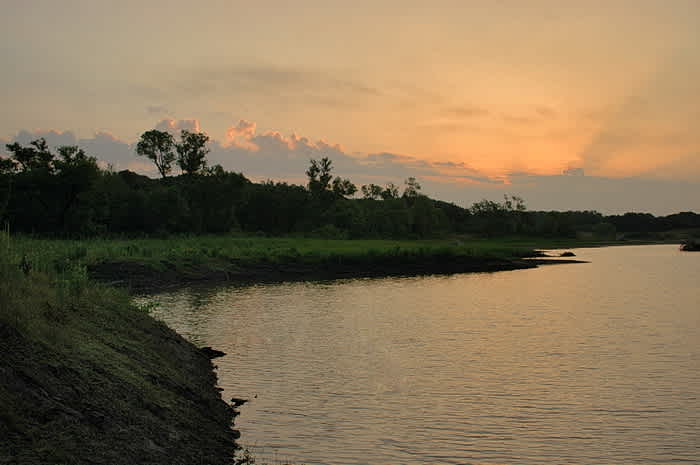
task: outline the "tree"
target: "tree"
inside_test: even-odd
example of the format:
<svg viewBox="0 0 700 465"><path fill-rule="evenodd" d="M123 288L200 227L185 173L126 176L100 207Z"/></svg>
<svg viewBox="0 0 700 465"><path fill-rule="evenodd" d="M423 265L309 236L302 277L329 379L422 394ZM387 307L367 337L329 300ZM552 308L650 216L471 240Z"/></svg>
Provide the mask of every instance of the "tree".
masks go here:
<svg viewBox="0 0 700 465"><path fill-rule="evenodd" d="M136 151L138 155L147 157L153 161L162 177L164 179L171 170L175 157L173 150L175 144L173 136L167 132L154 129L142 134L137 146Z"/></svg>
<svg viewBox="0 0 700 465"><path fill-rule="evenodd" d="M206 166L206 155L210 150L205 147L210 137L204 133L198 132L190 132L186 130L181 130L181 142L174 145L177 152L177 162L183 173L191 175L205 171Z"/></svg>
<svg viewBox="0 0 700 465"><path fill-rule="evenodd" d="M365 185L361 186L361 191L364 199L376 200L381 199L382 187L375 184Z"/></svg>
<svg viewBox="0 0 700 465"><path fill-rule="evenodd" d="M357 187L347 178L343 179L339 177L337 177L333 180L332 187L333 192L340 196L345 197L349 197L354 195L357 191Z"/></svg>
<svg viewBox="0 0 700 465"><path fill-rule="evenodd" d="M16 169L16 164L14 160L10 158L4 158L0 157L0 224L4 218L5 213L9 204L12 192L12 183L13 179L12 175Z"/></svg>
<svg viewBox="0 0 700 465"><path fill-rule="evenodd" d="M53 155L50 151L44 137L31 142L29 147L22 147L19 143L7 144L6 147L9 152L11 152L11 156L20 166L21 172L26 172L38 169L44 169L48 171L53 171Z"/></svg>
<svg viewBox="0 0 700 465"><path fill-rule="evenodd" d="M331 173L332 167L332 162L328 157L324 157L319 161L312 159L310 161L310 165L306 172L306 174L309 180L308 185L309 191L313 194L311 195L319 196L330 188L330 184L332 177Z"/></svg>
<svg viewBox="0 0 700 465"><path fill-rule="evenodd" d="M95 157L89 156L77 146L61 146L57 148L58 156L54 161L56 186L54 190L58 207L57 224L65 231L73 230L77 231L83 229L89 221L91 213L87 204L91 203L90 194L100 176L100 171Z"/></svg>
<svg viewBox="0 0 700 465"><path fill-rule="evenodd" d="M398 191L398 187L394 184L390 182L391 183L387 183L385 188L380 194L382 199L385 200L397 199L399 196Z"/></svg>
<svg viewBox="0 0 700 465"><path fill-rule="evenodd" d="M417 180L413 177L410 177L404 181L405 187L403 197L408 198L414 198L419 196L420 194L421 187Z"/></svg>
<svg viewBox="0 0 700 465"><path fill-rule="evenodd" d="M506 194L504 194L504 201L503 205L506 211L510 211L525 212L526 208L524 201L521 197L515 196L510 196L510 197Z"/></svg>
<svg viewBox="0 0 700 465"><path fill-rule="evenodd" d="M205 175L212 176L217 176L222 177L226 175L226 171L224 169L220 164L217 164L211 167L204 167L203 171Z"/></svg>
<svg viewBox="0 0 700 465"><path fill-rule="evenodd" d="M97 162L96 158L87 156L83 150L77 146L61 146L57 148L59 158L54 161L55 168L60 171L72 166L79 165L83 163L92 163L96 164Z"/></svg>
<svg viewBox="0 0 700 465"><path fill-rule="evenodd" d="M5 174L10 174L15 172L16 168L16 161L11 158L6 158L0 157L0 175Z"/></svg>

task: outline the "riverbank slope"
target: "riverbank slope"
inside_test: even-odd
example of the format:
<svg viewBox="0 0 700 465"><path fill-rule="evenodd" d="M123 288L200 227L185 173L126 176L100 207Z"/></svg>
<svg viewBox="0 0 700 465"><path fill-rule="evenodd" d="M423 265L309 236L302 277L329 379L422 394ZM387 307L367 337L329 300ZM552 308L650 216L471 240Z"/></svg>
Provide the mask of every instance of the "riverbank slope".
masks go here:
<svg viewBox="0 0 700 465"><path fill-rule="evenodd" d="M207 355L141 309L133 305L125 292L89 281L81 267L73 267L51 274L38 271L28 262L18 264L0 260L0 454L0 463L21 464L169 464L221 464L230 462L235 446L235 432L230 428L234 412L220 397L212 364Z"/></svg>

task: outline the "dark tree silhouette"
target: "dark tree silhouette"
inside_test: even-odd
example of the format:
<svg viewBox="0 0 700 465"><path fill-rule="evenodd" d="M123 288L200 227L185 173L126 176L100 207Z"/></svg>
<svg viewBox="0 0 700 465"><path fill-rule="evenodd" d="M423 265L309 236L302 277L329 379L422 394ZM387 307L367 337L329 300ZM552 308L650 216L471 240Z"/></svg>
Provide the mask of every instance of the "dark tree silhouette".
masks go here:
<svg viewBox="0 0 700 465"><path fill-rule="evenodd" d="M145 156L153 161L162 177L165 178L172 168L172 165L175 160L175 154L172 152L175 145L173 136L167 132L154 129L142 134L136 148L136 153L141 156Z"/></svg>
<svg viewBox="0 0 700 465"><path fill-rule="evenodd" d="M380 194L382 199L385 200L397 199L399 196L398 191L398 187L394 184L390 182L386 186L384 190Z"/></svg>
<svg viewBox="0 0 700 465"><path fill-rule="evenodd" d="M332 191L339 196L344 197L350 197L354 195L357 191L357 187L347 178L343 179L337 176L333 181L332 186Z"/></svg>
<svg viewBox="0 0 700 465"><path fill-rule="evenodd" d="M306 172L306 174L309 180L308 185L309 191L315 196L320 196L329 189L332 177L331 173L332 167L332 162L328 157L324 157L319 161L312 159L310 161L310 165Z"/></svg>
<svg viewBox="0 0 700 465"><path fill-rule="evenodd" d="M378 200L382 198L382 192L383 190L381 186L374 184L370 184L368 185L364 185L360 188L364 199Z"/></svg>
<svg viewBox="0 0 700 465"><path fill-rule="evenodd" d="M79 237L118 234L136 235L198 233L221 233L236 231L270 234L309 234L323 237L424 238L463 234L475 236L519 235L543 237L573 237L607 239L666 238L666 232L700 235L700 215L688 211L660 218L643 212L609 216L591 211L548 212L527 210L523 199L507 195L501 201L481 200L466 208L432 199L420 193L418 181L408 178L403 196L395 184L362 186L362 199L350 199L357 189L348 179L331 176L332 164L330 159L311 160L307 170L308 186L269 182L255 183L218 165L209 168L204 165L206 135L184 132L178 145L168 133L148 131L140 138L139 154L152 158L164 178L176 160L186 174L165 179L154 179L128 171L115 172L111 169L100 169L95 159L76 146L60 146L52 153L44 140L38 139L25 146L15 143L6 145L9 157L0 158L0 223L8 223L16 232Z"/></svg>
<svg viewBox="0 0 700 465"><path fill-rule="evenodd" d="M206 156L209 151L206 145L209 140L209 136L204 133L198 132L190 132L186 130L181 130L181 141L176 144L177 158L177 162L183 173L190 175L203 172L206 167Z"/></svg>
<svg viewBox="0 0 700 465"><path fill-rule="evenodd" d="M415 177L409 177L404 181L405 187L403 197L408 198L414 198L419 196L420 194L421 187Z"/></svg>
<svg viewBox="0 0 700 465"><path fill-rule="evenodd" d="M38 169L44 169L51 172L53 169L52 163L53 157L44 138L40 138L31 142L29 147L22 147L19 143L7 144L6 147L10 153L12 158L19 164L21 171L26 172Z"/></svg>

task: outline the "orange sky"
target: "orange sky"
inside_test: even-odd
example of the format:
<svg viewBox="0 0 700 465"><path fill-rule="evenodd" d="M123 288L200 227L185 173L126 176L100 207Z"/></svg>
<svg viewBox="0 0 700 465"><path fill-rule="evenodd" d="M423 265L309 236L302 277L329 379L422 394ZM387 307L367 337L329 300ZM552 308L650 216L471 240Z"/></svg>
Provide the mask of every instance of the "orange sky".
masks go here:
<svg viewBox="0 0 700 465"><path fill-rule="evenodd" d="M22 130L68 130L84 138L103 130L128 143L162 119L196 119L213 138L225 142L228 129L243 119L255 123L259 134L274 131L342 145L344 152L360 157L383 151L443 164L445 172L458 165L485 176L503 178L514 172L553 176L571 168L581 168L586 175L605 177L635 177L700 182L700 2L693 0L661 0L564 2L551 0L516 1L334 1L268 2L206 1L194 8L185 0L109 3L76 0L16 2L0 0L0 60L8 72L0 74L0 138L9 140Z"/></svg>

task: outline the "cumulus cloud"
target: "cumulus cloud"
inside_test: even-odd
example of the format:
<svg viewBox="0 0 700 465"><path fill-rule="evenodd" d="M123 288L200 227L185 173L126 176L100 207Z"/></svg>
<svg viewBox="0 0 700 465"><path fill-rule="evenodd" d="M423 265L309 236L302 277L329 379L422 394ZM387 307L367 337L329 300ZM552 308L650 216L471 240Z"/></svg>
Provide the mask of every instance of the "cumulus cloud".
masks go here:
<svg viewBox="0 0 700 465"><path fill-rule="evenodd" d="M97 132L93 137L81 139L76 143L88 153L110 163L117 169L131 169L135 160L135 151L133 145L120 140L113 135L107 132Z"/></svg>
<svg viewBox="0 0 700 465"><path fill-rule="evenodd" d="M254 137L256 130L256 123L244 120L240 120L238 124L229 128L226 133L226 137L227 145L246 148L256 149L257 147L252 144L250 140Z"/></svg>
<svg viewBox="0 0 700 465"><path fill-rule="evenodd" d="M98 132L92 137L78 139L72 131L48 130L22 130L11 140L27 146L31 141L41 138L45 139L50 148L69 145L77 145L85 150L88 154L96 157L102 162L113 165L117 169L129 169L142 168L135 158L134 145L121 140L107 132Z"/></svg>
<svg viewBox="0 0 700 465"><path fill-rule="evenodd" d="M584 175L584 167L570 166L559 175L547 176L525 173L513 173L500 177L489 176L465 162L449 160L431 161L412 155L388 152L361 154L348 154L340 145L291 134L287 136L275 131L258 132L255 122L241 120L226 131L222 139L214 139L210 142L209 165L220 164L227 170L241 172L255 180L271 179L299 183L306 182L304 173L310 158L330 157L333 162L333 174L349 178L358 185L372 183L383 185L390 181L401 186L404 179L412 176L419 179L425 193L435 198L467 206L484 198L500 201L504 193L522 196L530 208L545 210L598 210L608 214L629 211L647 211L658 214L697 209L695 199L700 198L700 187L699 183L632 178L608 178ZM78 145L102 161L111 164L118 170L127 169L150 175L158 174L149 160L136 156L134 149L135 142L124 141L107 132L99 132L90 137L78 138L70 131L44 130L28 131L23 129L12 140L24 144L43 136L52 147L60 145ZM192 119L184 120L164 119L155 126L167 131L200 130L199 121Z"/></svg>
<svg viewBox="0 0 700 465"><path fill-rule="evenodd" d="M52 129L46 130L39 129L32 131L26 130L22 130L18 132L13 141L27 146L30 142L40 138L45 138L50 147L54 147L68 145L76 145L77 139L74 133L70 131L61 131Z"/></svg>
<svg viewBox="0 0 700 465"><path fill-rule="evenodd" d="M192 132L201 132L199 121L196 119L188 119L178 120L167 118L160 121L156 124L155 129L162 131L166 131L174 135L179 135L181 130L186 130Z"/></svg>

